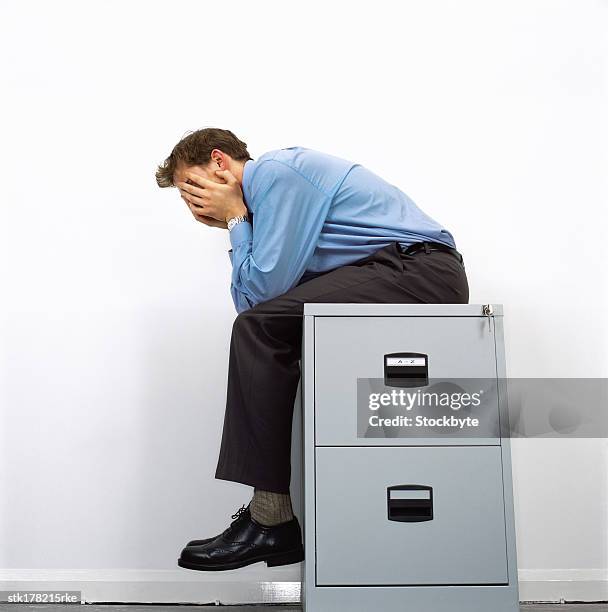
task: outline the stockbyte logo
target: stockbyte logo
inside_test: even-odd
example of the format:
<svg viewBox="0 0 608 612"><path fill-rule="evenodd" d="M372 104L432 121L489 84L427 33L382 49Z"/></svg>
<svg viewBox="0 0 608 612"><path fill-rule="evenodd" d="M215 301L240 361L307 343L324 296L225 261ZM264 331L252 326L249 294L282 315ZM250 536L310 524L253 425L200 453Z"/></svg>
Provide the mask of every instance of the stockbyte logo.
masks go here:
<svg viewBox="0 0 608 612"><path fill-rule="evenodd" d="M473 407L478 407L481 403L481 398L482 390L473 393L445 392L435 392L418 390L414 392L402 389L398 390L394 389L392 391L380 393L369 393L369 410L377 410L382 407L391 406L404 408L409 411L416 407L424 407L431 408L438 407L449 408L456 411L462 408Z"/></svg>

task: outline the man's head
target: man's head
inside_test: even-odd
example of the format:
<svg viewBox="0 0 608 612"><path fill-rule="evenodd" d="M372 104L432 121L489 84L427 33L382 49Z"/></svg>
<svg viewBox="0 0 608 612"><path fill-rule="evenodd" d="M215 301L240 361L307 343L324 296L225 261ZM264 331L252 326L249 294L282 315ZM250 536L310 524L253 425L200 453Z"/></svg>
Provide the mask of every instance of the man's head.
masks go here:
<svg viewBox="0 0 608 612"><path fill-rule="evenodd" d="M156 172L156 181L160 188L175 186L178 181L191 182L183 173L187 170L191 170L204 177L217 182L224 182L215 174L215 170L229 170L242 183L242 167L246 161L252 159L246 147L246 143L242 142L230 131L217 128L205 128L191 133L184 137L173 149L169 157L158 168Z"/></svg>

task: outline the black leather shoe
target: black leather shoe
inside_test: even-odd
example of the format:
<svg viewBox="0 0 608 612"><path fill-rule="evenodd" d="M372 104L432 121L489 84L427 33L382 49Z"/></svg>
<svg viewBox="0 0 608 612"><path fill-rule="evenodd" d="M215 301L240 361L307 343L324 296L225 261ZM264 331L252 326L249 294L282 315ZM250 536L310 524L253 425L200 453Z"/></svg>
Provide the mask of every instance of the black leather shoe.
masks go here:
<svg viewBox="0 0 608 612"><path fill-rule="evenodd" d="M231 523L230 527L220 534L210 538L194 540L190 541L186 544L186 547L193 546L198 546L203 545L214 540L223 535L239 520L243 520L244 514L243 510L245 507L244 505L235 513L231 517L236 520ZM249 508L249 505L246 507Z"/></svg>
<svg viewBox="0 0 608 612"><path fill-rule="evenodd" d="M237 513L237 519L221 534L211 541L201 545L185 546L178 561L178 566L194 570L209 571L234 569L264 560L269 567L301 562L304 558L304 551L302 543L302 534L298 520L295 516L289 521L273 526L265 526L258 523L251 517L249 508L242 507Z"/></svg>

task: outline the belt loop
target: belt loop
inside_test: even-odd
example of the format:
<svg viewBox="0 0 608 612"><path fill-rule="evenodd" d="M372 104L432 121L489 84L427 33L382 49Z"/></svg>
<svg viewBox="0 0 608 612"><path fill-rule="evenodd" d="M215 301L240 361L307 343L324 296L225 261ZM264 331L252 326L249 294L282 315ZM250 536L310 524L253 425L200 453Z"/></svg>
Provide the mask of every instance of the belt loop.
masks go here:
<svg viewBox="0 0 608 612"><path fill-rule="evenodd" d="M423 242L426 255L427 253L428 255L431 251L428 243L425 241L426 242Z"/></svg>

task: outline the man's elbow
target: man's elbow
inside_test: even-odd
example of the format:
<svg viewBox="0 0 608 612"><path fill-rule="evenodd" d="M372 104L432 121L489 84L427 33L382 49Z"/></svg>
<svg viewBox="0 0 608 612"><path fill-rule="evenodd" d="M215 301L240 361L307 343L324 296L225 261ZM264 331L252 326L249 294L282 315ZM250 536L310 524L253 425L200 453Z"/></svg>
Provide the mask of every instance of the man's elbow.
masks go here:
<svg viewBox="0 0 608 612"><path fill-rule="evenodd" d="M276 280L260 279L254 282L252 281L243 284L241 288L250 303L256 304L268 301L286 292L295 285L283 282L276 282Z"/></svg>
<svg viewBox="0 0 608 612"><path fill-rule="evenodd" d="M255 304L241 289L232 284L231 287L231 294L235 309L238 314L252 308Z"/></svg>

